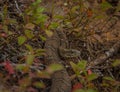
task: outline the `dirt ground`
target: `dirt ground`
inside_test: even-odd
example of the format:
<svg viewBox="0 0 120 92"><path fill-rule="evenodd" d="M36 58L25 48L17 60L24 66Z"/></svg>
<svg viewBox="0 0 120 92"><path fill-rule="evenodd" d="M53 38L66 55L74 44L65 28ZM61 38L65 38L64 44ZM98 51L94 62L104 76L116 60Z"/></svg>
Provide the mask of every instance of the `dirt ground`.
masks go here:
<svg viewBox="0 0 120 92"><path fill-rule="evenodd" d="M70 59L69 60L65 60L64 65L66 68L72 80L72 85L74 86L75 84L80 82L78 78L74 77L74 73L73 70L70 65L69 61L74 61L72 62L77 63L81 60L86 60L92 72L98 74L99 78L94 81L93 80L94 87L98 89L98 92L113 92L109 90L113 89L117 84L116 92L120 92L120 69L119 65L120 63L118 61L116 66L112 66L113 62L117 60L120 61L120 12L115 12L115 14L106 14L106 10L105 12L100 12L100 11L93 13L91 18L91 10L89 14L88 11L82 11L84 12L80 13L77 11L74 12L72 16L71 11L72 6L76 6L79 4L76 2L71 1L73 0L54 0L50 2L49 0L42 0L44 1L40 4L45 8L45 13L49 14L47 15L53 17L53 21L60 23L60 26L63 28L69 42L69 49L76 49L80 51L81 51L81 55L79 57ZM42 77L37 75L36 70L43 71L44 71L46 67L43 55L41 56L37 56L33 65L29 71L26 67L23 71L21 71L13 70L13 66L14 67L18 64L25 64L25 58L26 53L23 54L26 50L25 46L21 45L20 47L17 42L20 35L24 35L24 27L25 23L23 17L19 13L23 13L26 8L28 8L29 4L35 0L1 0L0 1L0 55L0 80L1 82L0 87L0 91L3 92L21 92L21 90L26 90L23 92L48 92L49 89L50 91L51 83L51 79L43 75ZM33 40L28 40L26 43L31 45L33 48L37 49L41 48L42 50L44 47L45 41L41 40L42 39L38 36L46 34L43 32L39 26L35 25L35 30L33 30L33 32L35 36ZM104 76L109 76L115 80L113 86L111 82L106 85L100 85L104 82L107 82L102 80ZM39 82L44 82L45 86L41 86L44 88L41 88L34 86L34 83ZM95 2L95 4L91 3L93 7L91 7L91 4L87 6L89 8L94 8L99 10L99 8ZM64 16L64 18L60 20L54 19L55 15ZM104 13L103 14L102 18L96 18L97 15L99 17L100 13ZM25 83L30 84L26 87L25 89L22 85ZM31 82L29 83L29 80L28 76L30 76ZM64 22L68 20L70 20L66 23ZM26 18L27 22L29 19ZM8 90L5 89L10 89Z"/></svg>

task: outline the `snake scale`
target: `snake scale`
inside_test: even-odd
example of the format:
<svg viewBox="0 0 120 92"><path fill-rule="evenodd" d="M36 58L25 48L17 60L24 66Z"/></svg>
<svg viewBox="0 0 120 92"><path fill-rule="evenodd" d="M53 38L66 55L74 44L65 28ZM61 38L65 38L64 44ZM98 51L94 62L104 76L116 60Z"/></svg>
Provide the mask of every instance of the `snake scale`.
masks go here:
<svg viewBox="0 0 120 92"><path fill-rule="evenodd" d="M53 35L51 37L47 37L46 44L45 42L45 47L46 53L45 60L48 65L53 64L62 64L62 62L64 62L62 58L70 58L77 57L81 54L80 53L78 50L72 49L66 49L68 44L68 42L66 36L62 30L58 29L57 29L53 31ZM71 82L68 74L65 68L64 69L54 72L51 77L52 77L52 85L50 91L51 92L70 92L71 88Z"/></svg>

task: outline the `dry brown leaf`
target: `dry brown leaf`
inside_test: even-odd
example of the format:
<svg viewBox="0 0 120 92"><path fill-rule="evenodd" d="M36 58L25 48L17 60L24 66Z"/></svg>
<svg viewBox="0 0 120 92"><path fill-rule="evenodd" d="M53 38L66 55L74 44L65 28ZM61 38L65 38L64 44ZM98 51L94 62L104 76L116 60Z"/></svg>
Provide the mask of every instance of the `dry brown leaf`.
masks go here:
<svg viewBox="0 0 120 92"><path fill-rule="evenodd" d="M103 43L103 39L101 38L102 37L97 34L94 34L93 37L98 41L101 43Z"/></svg>

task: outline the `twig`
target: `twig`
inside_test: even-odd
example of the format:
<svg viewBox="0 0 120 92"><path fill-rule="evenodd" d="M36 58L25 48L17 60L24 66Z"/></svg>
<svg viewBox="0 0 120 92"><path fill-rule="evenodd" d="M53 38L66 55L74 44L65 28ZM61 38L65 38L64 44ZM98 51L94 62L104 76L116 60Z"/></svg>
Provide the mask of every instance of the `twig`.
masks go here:
<svg viewBox="0 0 120 92"><path fill-rule="evenodd" d="M112 47L98 58L94 60L94 61L89 63L87 67L87 69L93 68L94 66L99 65L103 63L105 63L106 60L112 56L117 53L120 47L120 41L117 42L117 43L112 46L114 47Z"/></svg>
<svg viewBox="0 0 120 92"><path fill-rule="evenodd" d="M22 12L19 7L17 1L16 0L14 1L17 9L20 14L22 14Z"/></svg>

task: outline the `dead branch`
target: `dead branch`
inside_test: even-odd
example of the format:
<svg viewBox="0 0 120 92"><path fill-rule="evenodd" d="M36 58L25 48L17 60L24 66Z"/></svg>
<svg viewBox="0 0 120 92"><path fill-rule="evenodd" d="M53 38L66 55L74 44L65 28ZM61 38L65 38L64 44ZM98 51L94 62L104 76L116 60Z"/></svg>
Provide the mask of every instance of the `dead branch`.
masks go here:
<svg viewBox="0 0 120 92"><path fill-rule="evenodd" d="M87 67L87 69L93 68L94 66L99 65L106 62L107 59L111 57L115 54L117 53L120 48L120 41L119 41L112 46L114 47L112 47L107 51L99 57L92 62L89 63Z"/></svg>

